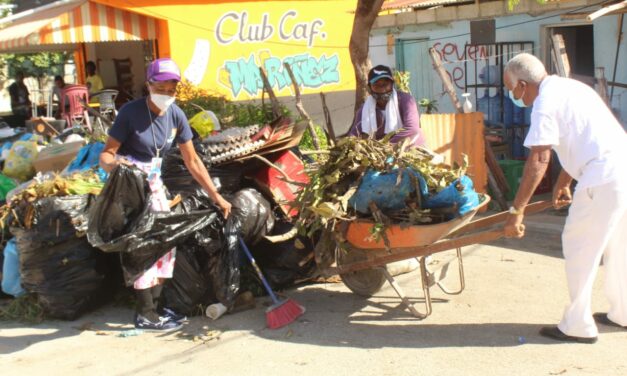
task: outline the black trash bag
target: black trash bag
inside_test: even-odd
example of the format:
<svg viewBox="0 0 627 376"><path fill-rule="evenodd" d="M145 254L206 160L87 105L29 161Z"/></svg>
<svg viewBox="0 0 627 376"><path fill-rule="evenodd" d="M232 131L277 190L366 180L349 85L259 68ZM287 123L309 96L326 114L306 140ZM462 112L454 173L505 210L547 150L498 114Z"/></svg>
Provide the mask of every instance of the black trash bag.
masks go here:
<svg viewBox="0 0 627 376"><path fill-rule="evenodd" d="M261 193L252 188L246 188L237 192L226 199L232 204L232 211L231 215L236 224L245 243L250 246L255 244L264 236L271 232L274 226L274 216L269 202L265 199Z"/></svg>
<svg viewBox="0 0 627 376"><path fill-rule="evenodd" d="M172 194L180 194L185 197L189 195L200 196L207 196L206 192L193 178L184 164L180 149L176 148L170 150L163 160L162 169L162 178L165 185ZM219 167L212 167L210 161L210 155L205 145L199 142L194 142L195 149L209 173L212 181L220 193L231 193L235 192L241 188L244 173L243 169L231 166Z"/></svg>
<svg viewBox="0 0 627 376"><path fill-rule="evenodd" d="M168 251L185 241L187 237L202 229L219 218L218 212L214 208L187 213L173 213L169 212L155 213L150 210L150 193L143 172L133 167L119 165L112 173L96 201L90 209L87 235L90 243L105 252L120 252L120 256L126 284L130 285Z"/></svg>
<svg viewBox="0 0 627 376"><path fill-rule="evenodd" d="M108 300L112 295L108 288L110 281L108 277L109 265L106 255L90 245L85 236L78 237L77 234L85 231L87 210L92 196L83 196L49 197L40 199L30 204L22 203L16 209L19 218L23 219L32 214L32 225L28 229L21 226L11 226L11 232L15 235L20 258L21 283L26 290L38 294L39 301L48 316L72 321L86 311L92 309Z"/></svg>
<svg viewBox="0 0 627 376"><path fill-rule="evenodd" d="M172 278L167 280L164 286L162 297L165 306L185 315L194 315L200 313L199 306L203 305L210 286L210 278L206 271L206 264L203 264L201 260L206 258L202 248L187 243L177 248L176 260Z"/></svg>
<svg viewBox="0 0 627 376"><path fill-rule="evenodd" d="M296 283L310 279L317 275L317 269L313 253L315 245L314 241L307 237L298 235L294 238L282 242L274 243L264 238L255 245L251 247L251 251L264 275L272 287L276 289L281 289L289 287ZM294 226L287 222L277 221L272 235L279 235L289 232Z"/></svg>
<svg viewBox="0 0 627 376"><path fill-rule="evenodd" d="M240 268L241 261L240 257L241 253L238 237L240 232L240 222L231 214L222 228L224 246L215 252L209 253L208 264L208 272L212 279L212 291L215 301L219 301L228 308L232 306L239 290L241 273Z"/></svg>
<svg viewBox="0 0 627 376"><path fill-rule="evenodd" d="M227 307L231 307L239 290L240 282L240 252L237 240L237 224L231 219L224 223L221 217L189 238L184 244L178 247L173 277L166 282L162 296L166 306L188 315L200 314L199 306L205 306L219 301ZM211 204L209 200L202 197L195 197L191 196L182 203L186 211L202 209Z"/></svg>
<svg viewBox="0 0 627 376"><path fill-rule="evenodd" d="M139 221L146 218L150 211L150 190L146 182L146 175L140 169L124 165L118 165L111 173L96 201L91 207L89 213L89 224L87 236L90 243L106 252L124 251L123 244L115 243L111 244L113 240L129 232L129 229L137 227Z"/></svg>

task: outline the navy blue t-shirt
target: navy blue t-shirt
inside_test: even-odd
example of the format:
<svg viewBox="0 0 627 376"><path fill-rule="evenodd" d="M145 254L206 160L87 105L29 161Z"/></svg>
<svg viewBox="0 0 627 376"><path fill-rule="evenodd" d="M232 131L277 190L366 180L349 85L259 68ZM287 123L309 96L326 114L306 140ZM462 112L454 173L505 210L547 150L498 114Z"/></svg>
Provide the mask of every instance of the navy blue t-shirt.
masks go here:
<svg viewBox="0 0 627 376"><path fill-rule="evenodd" d="M164 156L171 147L175 140L179 145L192 139L193 135L185 114L176 104L172 104L162 117L149 110L147 98L141 98L127 103L121 107L114 123L109 131L109 135L121 143L118 154L122 156L129 156L143 162L150 162L152 158L157 157L157 150L165 144L160 153L160 158Z"/></svg>

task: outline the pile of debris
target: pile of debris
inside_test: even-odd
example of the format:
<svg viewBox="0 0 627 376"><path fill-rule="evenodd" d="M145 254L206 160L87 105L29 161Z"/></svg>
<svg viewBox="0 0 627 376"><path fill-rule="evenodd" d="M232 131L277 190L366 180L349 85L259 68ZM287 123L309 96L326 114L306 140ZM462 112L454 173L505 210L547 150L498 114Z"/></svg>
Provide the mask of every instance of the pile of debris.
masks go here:
<svg viewBox="0 0 627 376"><path fill-rule="evenodd" d="M375 224L374 228L381 232L388 223L398 223L408 226L412 225L431 224L449 220L477 206L478 197L473 188L472 182L465 174L468 166L466 157L463 165L449 166L438 161L438 156L425 149L409 147L409 142L393 144L388 141L394 134L390 133L383 140L365 139L351 137L343 138L319 158L317 163L309 166L311 183L304 188L294 204L300 212L298 223L300 232L310 237L320 232L333 232L339 222L351 222L357 218L370 218Z"/></svg>

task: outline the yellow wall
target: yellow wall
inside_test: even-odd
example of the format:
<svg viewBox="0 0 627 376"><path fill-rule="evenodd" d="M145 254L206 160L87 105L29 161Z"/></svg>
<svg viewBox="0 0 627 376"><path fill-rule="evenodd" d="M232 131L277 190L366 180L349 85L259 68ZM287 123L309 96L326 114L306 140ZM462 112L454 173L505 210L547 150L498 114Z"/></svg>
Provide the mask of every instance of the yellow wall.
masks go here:
<svg viewBox="0 0 627 376"><path fill-rule="evenodd" d="M107 0L106 4L134 11L165 20L161 33L159 41L160 55L172 57L179 65L184 76L194 83L232 99L243 100L260 97L262 85L257 66L265 67L276 95L291 95L291 82L281 63L288 62L291 66L304 94L311 93L354 90L355 80L348 50L356 0L322 1L280 1L232 2L218 1L211 4L201 4L197 1L179 1L174 5L159 1L136 1Z"/></svg>

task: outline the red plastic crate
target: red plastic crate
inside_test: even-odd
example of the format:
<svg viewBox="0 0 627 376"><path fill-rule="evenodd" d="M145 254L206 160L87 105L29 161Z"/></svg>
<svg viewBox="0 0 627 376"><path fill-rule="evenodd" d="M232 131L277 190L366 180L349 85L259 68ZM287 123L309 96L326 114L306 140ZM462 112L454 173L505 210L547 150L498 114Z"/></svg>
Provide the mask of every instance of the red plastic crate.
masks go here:
<svg viewBox="0 0 627 376"><path fill-rule="evenodd" d="M289 202L295 200L302 187L298 185L291 184L286 182L284 176L273 167L265 166L255 174L254 179L261 190L272 196L284 213L289 217L295 217L298 213L298 209L290 207ZM270 161L285 172L289 179L296 182L305 184L309 183L309 178L304 170L304 165L301 159L293 152L288 150L271 156L267 156Z"/></svg>

